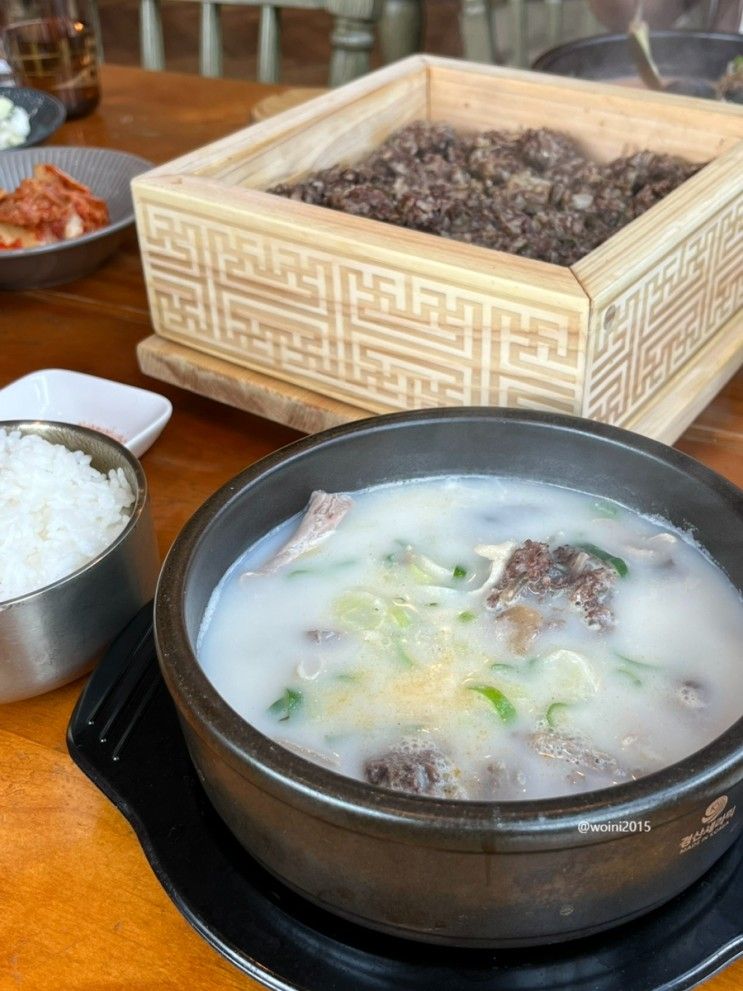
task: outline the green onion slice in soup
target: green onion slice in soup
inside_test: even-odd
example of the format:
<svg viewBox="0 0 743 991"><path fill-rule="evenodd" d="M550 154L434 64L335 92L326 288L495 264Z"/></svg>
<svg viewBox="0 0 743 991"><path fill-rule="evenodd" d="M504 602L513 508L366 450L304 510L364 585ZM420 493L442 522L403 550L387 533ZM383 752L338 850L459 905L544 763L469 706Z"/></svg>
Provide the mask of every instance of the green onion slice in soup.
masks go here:
<svg viewBox="0 0 743 991"><path fill-rule="evenodd" d="M643 661L639 661L621 653L615 652L617 657L623 662L634 668L649 670L655 670L656 665Z"/></svg>
<svg viewBox="0 0 743 991"><path fill-rule="evenodd" d="M620 676L624 680L636 687L639 687L643 685L643 681L633 672L626 668L620 667L616 669L616 674Z"/></svg>
<svg viewBox="0 0 743 991"><path fill-rule="evenodd" d="M287 688L279 698L269 706L267 711L282 721L288 720L302 704L304 699L303 693L297 689Z"/></svg>
<svg viewBox="0 0 743 991"><path fill-rule="evenodd" d="M478 693L484 697L492 706L500 718L505 723L509 723L516 719L518 714L516 709L503 692L493 686L483 685L472 685L467 688Z"/></svg>
<svg viewBox="0 0 743 991"><path fill-rule="evenodd" d="M410 610L403 605L394 602L389 608L389 615L394 624L402 629L411 626L412 618Z"/></svg>
<svg viewBox="0 0 743 991"><path fill-rule="evenodd" d="M628 566L623 559L591 543L581 543L576 546L614 568L618 575L623 578L627 576L629 572Z"/></svg>
<svg viewBox="0 0 743 991"><path fill-rule="evenodd" d="M405 668L412 668L416 666L416 662L407 651L405 642L399 638L394 641L394 650L397 661Z"/></svg>

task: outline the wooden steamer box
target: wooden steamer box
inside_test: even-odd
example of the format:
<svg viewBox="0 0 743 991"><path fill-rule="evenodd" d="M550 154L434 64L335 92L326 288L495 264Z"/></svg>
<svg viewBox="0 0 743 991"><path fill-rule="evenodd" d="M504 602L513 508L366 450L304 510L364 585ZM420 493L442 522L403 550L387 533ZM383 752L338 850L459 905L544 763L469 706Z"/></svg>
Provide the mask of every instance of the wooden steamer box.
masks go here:
<svg viewBox="0 0 743 991"><path fill-rule="evenodd" d="M133 181L137 223L155 335L140 344L139 361L146 372L308 431L374 412L447 405L499 405L574 413L628 427L667 441L674 440L743 361L743 109L736 106L425 56L414 56L160 167ZM365 155L403 124L424 118L468 129L551 127L571 134L600 161L645 148L711 164L571 268L538 262L266 194L271 185Z"/></svg>

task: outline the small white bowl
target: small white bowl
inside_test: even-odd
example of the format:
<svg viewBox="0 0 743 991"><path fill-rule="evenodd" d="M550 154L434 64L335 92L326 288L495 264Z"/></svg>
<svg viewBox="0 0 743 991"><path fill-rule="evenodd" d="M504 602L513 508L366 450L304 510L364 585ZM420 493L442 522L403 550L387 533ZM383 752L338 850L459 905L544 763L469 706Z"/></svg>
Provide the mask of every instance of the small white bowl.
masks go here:
<svg viewBox="0 0 743 991"><path fill-rule="evenodd" d="M82 373L59 369L46 369L31 373L14 381L0 391L0 420L34 420L59 421L86 426L113 437L128 448L136 457L140 457L157 439L171 416L173 406L168 399L156 393L114 381Z"/></svg>

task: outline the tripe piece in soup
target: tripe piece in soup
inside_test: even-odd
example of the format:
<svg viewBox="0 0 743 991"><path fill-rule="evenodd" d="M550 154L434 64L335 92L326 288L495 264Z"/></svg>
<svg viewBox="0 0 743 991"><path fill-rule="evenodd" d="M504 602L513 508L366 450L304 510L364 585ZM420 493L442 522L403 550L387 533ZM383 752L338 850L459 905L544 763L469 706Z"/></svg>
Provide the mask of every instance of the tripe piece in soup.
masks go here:
<svg viewBox="0 0 743 991"><path fill-rule="evenodd" d="M380 787L423 796L477 800L539 799L625 783L678 761L712 741L740 716L743 604L740 594L688 536L608 500L546 484L493 477L468 476L436 478L379 486L348 494L313 493L305 514L287 521L252 547L228 571L213 594L200 631L197 653L207 676L231 707L261 732L312 761Z"/></svg>

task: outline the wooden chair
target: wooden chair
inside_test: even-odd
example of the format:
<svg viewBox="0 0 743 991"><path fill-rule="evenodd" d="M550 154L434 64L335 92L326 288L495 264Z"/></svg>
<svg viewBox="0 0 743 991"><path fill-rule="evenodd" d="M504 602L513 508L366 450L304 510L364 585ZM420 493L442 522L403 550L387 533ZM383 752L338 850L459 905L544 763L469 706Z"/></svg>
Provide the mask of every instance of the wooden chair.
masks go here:
<svg viewBox="0 0 743 991"><path fill-rule="evenodd" d="M527 68L539 53L571 40L593 35L606 33L607 29L597 18L584 0L480 0L461 0L461 27L465 57L477 61L498 62ZM709 29L715 0L697 6L679 18L675 27Z"/></svg>
<svg viewBox="0 0 743 991"><path fill-rule="evenodd" d="M469 60L527 67L538 53L572 39L603 33L607 30L596 18L584 0L460 0L460 24L464 57ZM420 50L423 0L385 0L379 31L384 61L392 61ZM710 28L714 16L722 0L707 0L677 22L677 26Z"/></svg>
<svg viewBox="0 0 743 991"><path fill-rule="evenodd" d="M257 80L266 83L278 82L280 75L280 11L282 7L327 10L334 18L334 29L331 36L332 51L329 69L329 84L334 87L369 71L376 22L379 16L382 0L173 0L173 2L199 2L201 6L200 51L200 72L206 76L222 75L222 45L221 7L225 5L260 6L260 16ZM140 45L142 66L148 69L161 70L165 68L163 33L160 0L140 0Z"/></svg>
<svg viewBox="0 0 743 991"><path fill-rule="evenodd" d="M460 24L464 57L469 60L493 63L497 62L526 67L530 62L530 20L539 22L538 42L543 50L571 38L604 31L583 0L529 0L530 11L527 11L527 0L460 0ZM422 38L423 0L385 0L379 30L382 53L385 62L392 61L420 50ZM542 8L542 16L532 17L534 8ZM567 6L568 17L564 17Z"/></svg>
<svg viewBox="0 0 743 991"><path fill-rule="evenodd" d="M461 0L460 23L465 57L475 61L504 63L527 68L532 59L534 45L541 51L572 39L602 33L606 30L594 16L584 0L507 0L500 2L485 0Z"/></svg>

